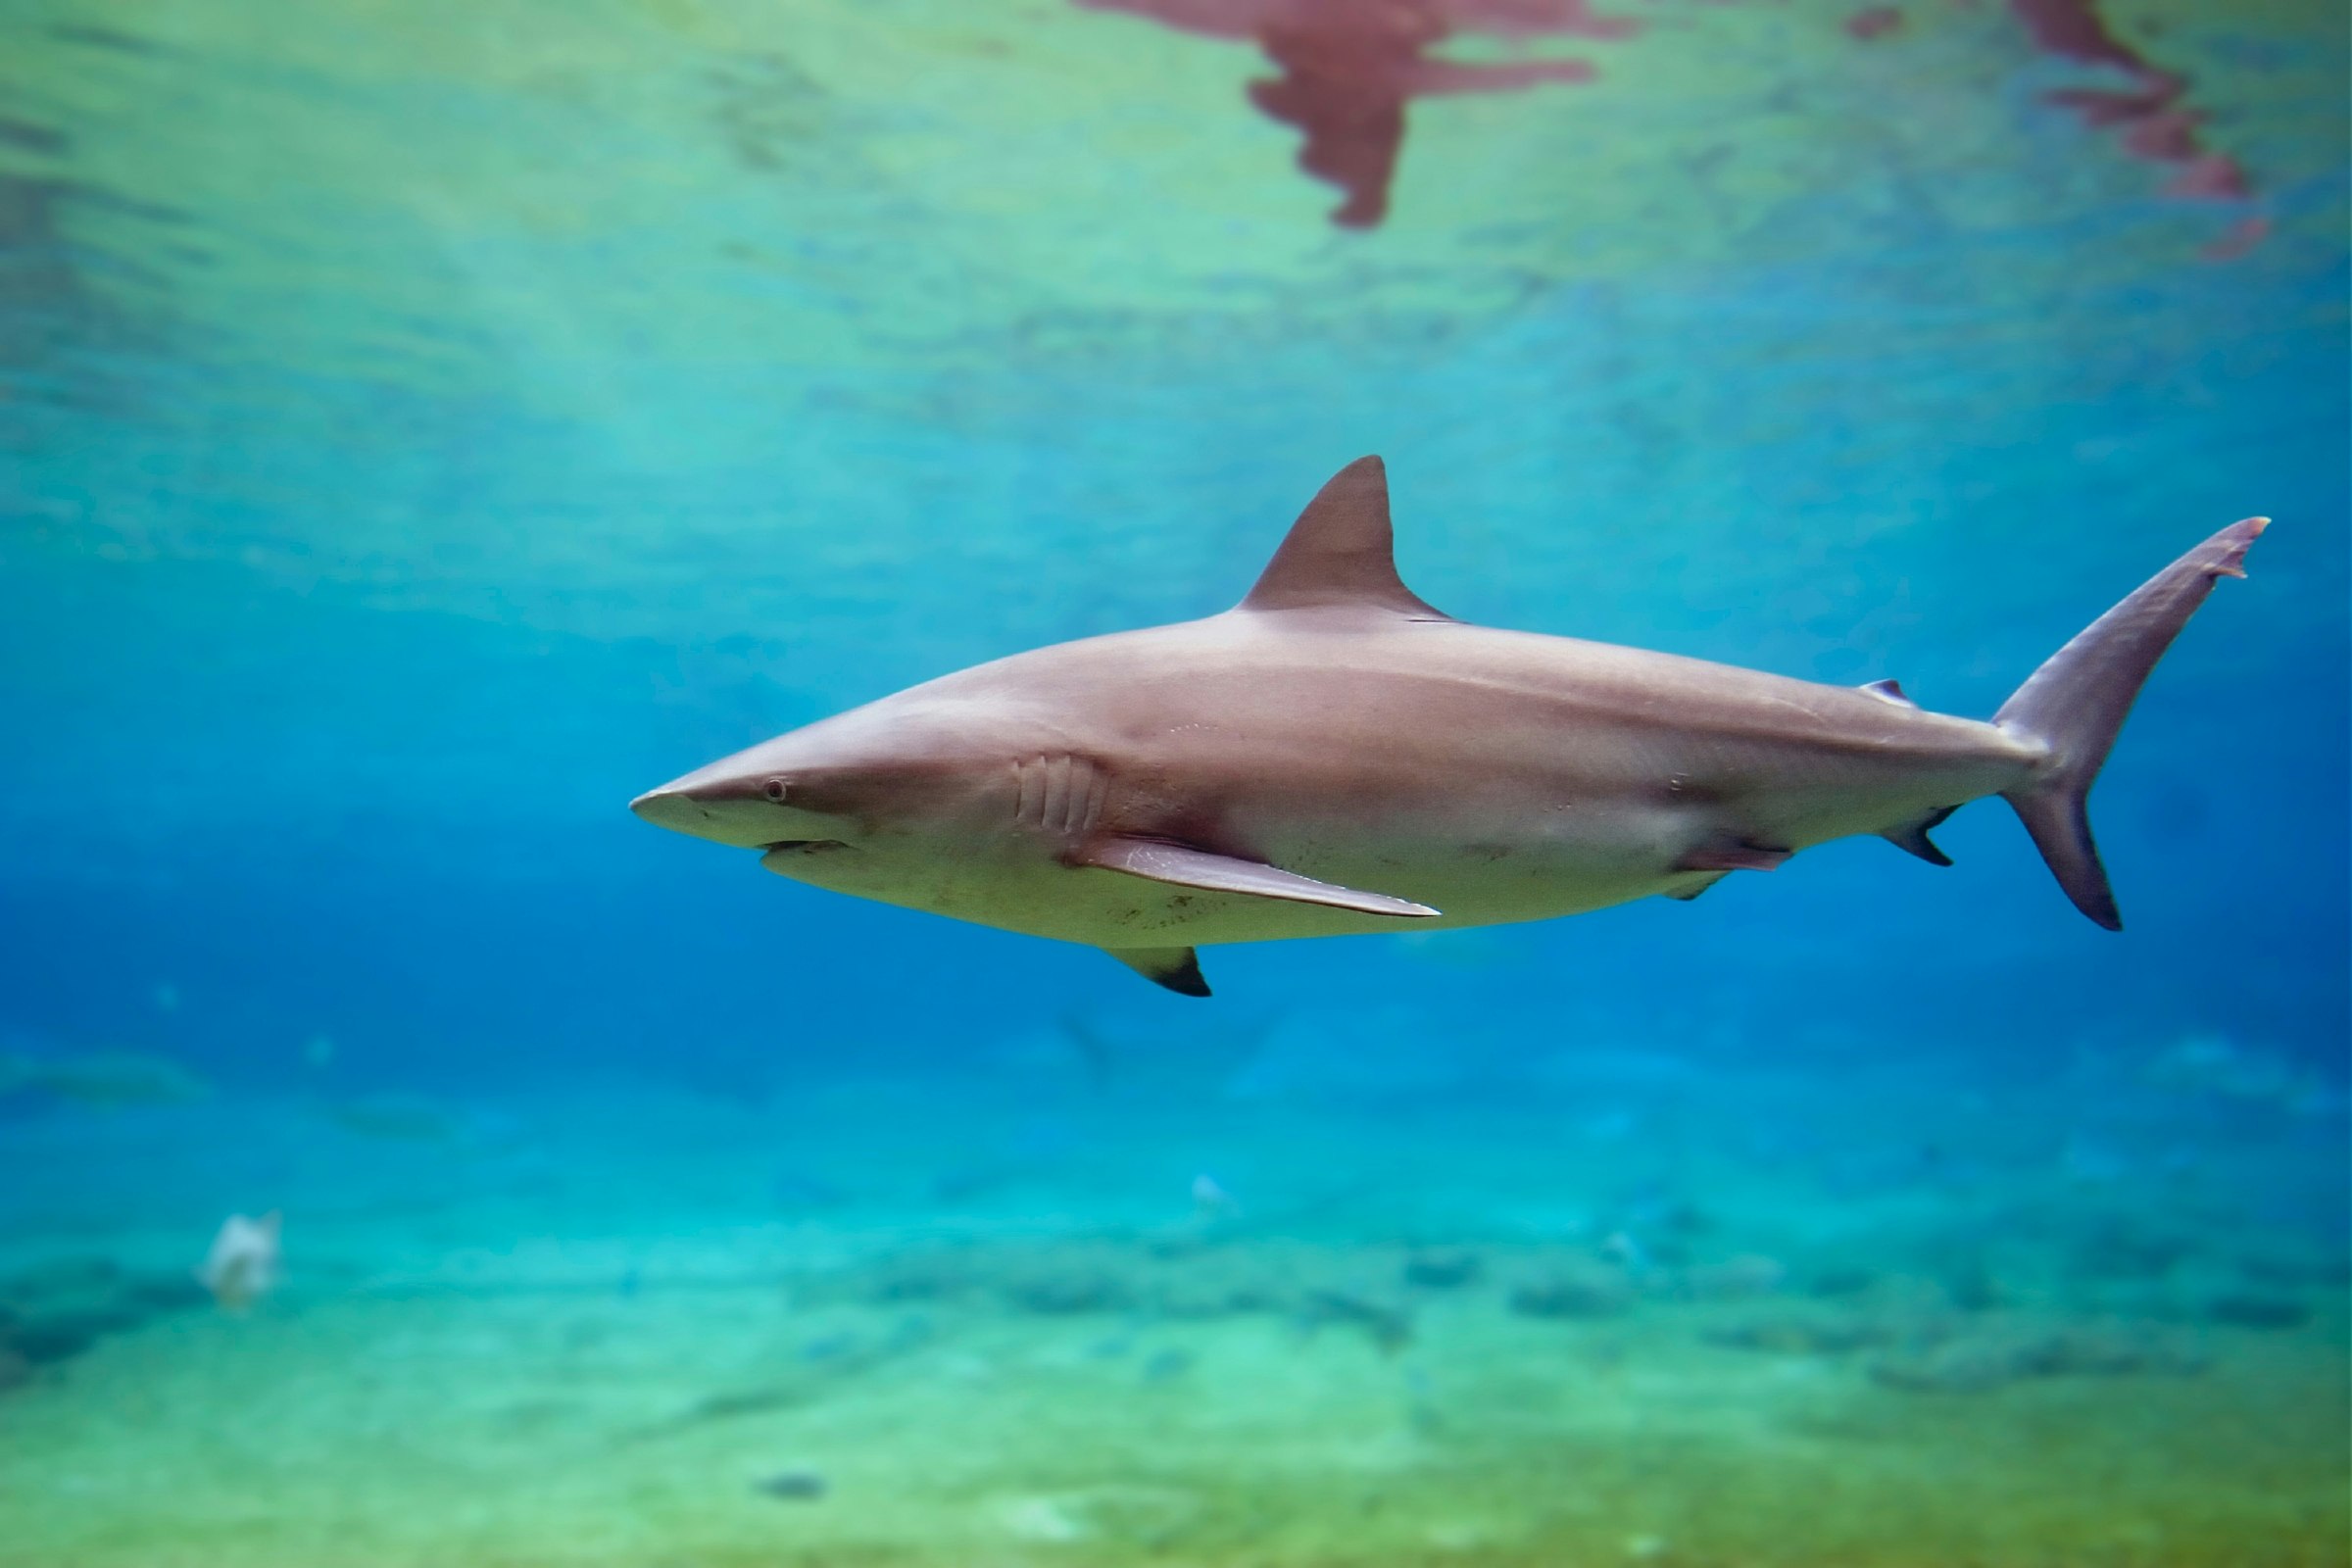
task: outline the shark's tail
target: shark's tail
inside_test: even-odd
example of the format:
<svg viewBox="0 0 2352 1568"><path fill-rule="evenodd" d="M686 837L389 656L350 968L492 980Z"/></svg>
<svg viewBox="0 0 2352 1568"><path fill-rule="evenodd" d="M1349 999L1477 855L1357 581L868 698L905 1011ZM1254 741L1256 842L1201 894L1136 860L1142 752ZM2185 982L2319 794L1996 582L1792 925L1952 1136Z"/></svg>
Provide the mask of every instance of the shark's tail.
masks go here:
<svg viewBox="0 0 2352 1568"><path fill-rule="evenodd" d="M2004 793L2071 901L2091 920L2111 930L2121 930L2120 914L2094 845L2085 808L2088 792L2150 670L2221 576L2243 577L2242 558L2270 519L2254 516L2226 527L2180 558L2050 657L2002 706L1993 722L2010 733L2047 745L2048 755L2028 781Z"/></svg>

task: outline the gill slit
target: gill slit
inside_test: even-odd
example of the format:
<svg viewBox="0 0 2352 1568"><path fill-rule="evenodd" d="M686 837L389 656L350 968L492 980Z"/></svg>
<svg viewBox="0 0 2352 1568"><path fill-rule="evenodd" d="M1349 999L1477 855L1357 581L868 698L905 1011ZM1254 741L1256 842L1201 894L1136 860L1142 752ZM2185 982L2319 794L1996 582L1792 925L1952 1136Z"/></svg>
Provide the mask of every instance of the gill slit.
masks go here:
<svg viewBox="0 0 2352 1568"><path fill-rule="evenodd" d="M1028 826L1037 823L1041 793L1038 775L1032 760L1022 760L1012 763L1017 785L1014 820L1015 826Z"/></svg>
<svg viewBox="0 0 2352 1568"><path fill-rule="evenodd" d="M1102 818L1108 792L1108 776L1088 758L1069 753L1025 758L1012 764L1016 782L1014 825L1071 838L1091 832Z"/></svg>

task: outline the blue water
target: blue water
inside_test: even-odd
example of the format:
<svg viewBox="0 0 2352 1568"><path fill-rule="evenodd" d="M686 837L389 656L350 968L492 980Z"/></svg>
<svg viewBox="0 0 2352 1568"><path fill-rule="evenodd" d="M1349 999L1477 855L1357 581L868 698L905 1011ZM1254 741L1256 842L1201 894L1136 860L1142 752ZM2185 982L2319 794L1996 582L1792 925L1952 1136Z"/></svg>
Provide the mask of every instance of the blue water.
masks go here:
<svg viewBox="0 0 2352 1568"><path fill-rule="evenodd" d="M2119 343L2056 369L2048 342L1972 346L1995 321L1959 320L1900 359L1877 353L1867 279L1764 279L1750 320L1727 333L1695 293L1601 332L1586 296L1532 307L1443 362L1333 367L1302 351L1243 358L1244 406L1123 385L1022 390L1008 370L974 395L1019 414L990 440L925 427L832 430L821 408L788 420L771 480L603 468L592 430L481 434L462 410L402 446L484 448L445 469L384 447L422 408L318 447L206 407L76 446L67 411L29 411L41 440L12 464L20 501L7 667L26 762L8 800L13 1026L37 1034L170 1046L233 1075L272 1064L269 1042L327 1030L371 1073L535 1078L599 1061L737 1074L838 1034L939 1051L1073 1002L1147 1012L1175 1007L1084 955L826 898L650 833L624 813L629 796L726 751L934 673L1050 640L1211 612L1238 598L1307 493L1359 448L1390 459L1407 581L1453 614L1843 681L1895 675L1929 707L1983 716L2049 651L2181 547L2240 514L2276 514L2244 588L2230 583L2160 669L2097 793L2095 819L2132 929L2119 941L2079 921L1998 806L1970 810L1944 830L1958 867L1936 876L1858 841L1697 906L1647 905L1492 938L1474 968L1415 962L1373 941L1222 954L1234 996L1322 1008L1379 1004L1498 1034L1665 1028L1746 1054L1824 1030L2036 1063L2067 1042L2216 1028L2326 1064L2340 1053L2346 1007L2343 352L2328 306L2345 274L2329 266L2248 298L2236 273L2159 280L2045 329L2058 340L2132 330L2181 342L2174 356ZM538 539L601 580L437 581L431 541L412 560L342 556L306 498L383 531ZM820 504L795 511L794 450L856 451ZM203 475L258 486L284 464L275 508L212 501ZM570 545L601 492L622 542ZM145 516L196 534L191 551L139 548ZM678 518L716 515L723 543L680 541ZM100 551L118 508L138 560ZM694 429L691 400L641 415Z"/></svg>
<svg viewBox="0 0 2352 1568"><path fill-rule="evenodd" d="M42 3L0 24L23 45L0 97L0 1054L33 1065L0 1096L0 1244L21 1270L91 1254L178 1269L232 1207L288 1213L287 1309L325 1315L387 1269L437 1269L432 1239L345 1236L306 1278L300 1244L384 1190L429 1191L449 1249L612 1232L611 1186L692 1191L642 1233L712 1240L787 1212L883 1250L951 1233L1092 1236L1121 1204L1185 1216L1191 1177L1212 1169L1267 1239L1599 1247L1644 1200L1736 1208L1742 1168L1803 1171L1789 1225L1898 1186L1950 1226L2015 1234L2016 1183L2046 1182L2220 1260L2242 1234L2319 1260L2297 1321L2321 1430L2341 1398L2346 1086L2352 542L2342 17L2165 7L2254 193L2201 204L2034 95L2065 74L1982 19L1928 23L1860 88L1831 13L1794 56L1707 61L1719 108L1532 93L1419 103L1388 223L1340 232L1280 129L1238 107L1247 51L1061 7L752 16L510 5L501 24L370 15L272 23L213 3L94 36L83 7ZM823 894L631 818L632 795L756 740L953 668L1053 641L1212 613L1236 601L1321 480L1367 452L1388 460L1404 580L1461 619L1642 646L1843 684L1893 676L1925 707L1984 717L2052 650L2189 543L2244 514L2277 522L2156 671L2091 804L2128 930L2083 922L1997 801L1940 829L1948 871L1855 839L1710 892L1530 927L1213 950L1213 1002L1166 997L1095 954ZM744 1121L725 1159L550 1106L705 1105L755 1118L856 1087L829 1153L803 1157ZM48 1064L102 1054L170 1062L210 1089L184 1105L41 1086ZM158 1326L107 1341L0 1403L0 1479L14 1421L89 1420L105 1358ZM2244 1536L2244 1561L2342 1561L2326 1510ZM2175 1294L2081 1308L2177 1326L2220 1289L2177 1273ZM530 1219L487 1221L526 1165L568 1173ZM1322 1219L1279 1217L1355 1179L1382 1195ZM1709 112L1754 156L1708 185ZM2198 254L2248 213L2271 226L2244 256ZM884 1330L808 1330L812 1365ZM1195 1350L1145 1347L1152 1383L1185 1378ZM183 1561L238 1561L232 1536L195 1534ZM428 1106L424 1130L355 1114L389 1102ZM403 1539L373 1560L476 1560ZM41 1561L119 1560L70 1533ZM1789 1252L1720 1234L1700 1253ZM1243 1548L1178 1535L1186 1562ZM1794 81L1801 123L1759 107ZM1920 1159L1987 1176L1914 1181Z"/></svg>

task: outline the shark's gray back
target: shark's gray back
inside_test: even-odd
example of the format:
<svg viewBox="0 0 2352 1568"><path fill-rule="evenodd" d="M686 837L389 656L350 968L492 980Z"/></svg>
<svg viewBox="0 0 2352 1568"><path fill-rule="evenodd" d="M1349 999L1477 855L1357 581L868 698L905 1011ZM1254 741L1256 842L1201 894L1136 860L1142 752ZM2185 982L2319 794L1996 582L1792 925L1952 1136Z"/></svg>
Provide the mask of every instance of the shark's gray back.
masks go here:
<svg viewBox="0 0 2352 1568"><path fill-rule="evenodd" d="M1924 710L1897 697L1584 640L1333 609L1228 614L1039 650L936 682L938 692L1057 714L1072 748L1095 752L1115 769L1176 768L1243 781L1348 774L1371 797L1460 794L1498 781L1582 792L1682 784L1728 794L1865 788L1883 778L1945 774L2005 776L2032 764L2034 750L1988 724Z"/></svg>

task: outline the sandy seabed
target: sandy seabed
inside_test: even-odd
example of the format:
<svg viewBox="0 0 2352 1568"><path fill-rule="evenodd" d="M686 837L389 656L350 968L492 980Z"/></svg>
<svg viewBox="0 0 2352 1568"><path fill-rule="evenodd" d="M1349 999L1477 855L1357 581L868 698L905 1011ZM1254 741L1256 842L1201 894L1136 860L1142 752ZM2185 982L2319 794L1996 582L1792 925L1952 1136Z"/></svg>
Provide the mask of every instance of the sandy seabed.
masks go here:
<svg viewBox="0 0 2352 1568"><path fill-rule="evenodd" d="M1207 1119L1141 1106L1085 1111L1079 1136L1039 1134L1034 1114L842 1088L785 1110L594 1095L360 1133L292 1101L55 1113L0 1129L12 1166L47 1173L12 1202L0 1285L13 1350L0 1363L0 1558L12 1568L442 1568L1110 1564L2321 1565L2347 1561L2346 1317L2340 1252L2236 1223L2219 1179L2168 1212L2132 1190L1984 1153L1968 1179L1877 1173L1830 1201L1819 1166L1746 1155L1695 1111L1677 1119L1675 1180L1655 1177L1659 1144L1595 1124L1545 1147L1470 1117L1382 1115L1223 1106ZM286 1285L245 1316L219 1312L185 1278L211 1207L267 1186L288 1194ZM1192 1205L1187 1181L1207 1158L1236 1197L1228 1207Z"/></svg>

